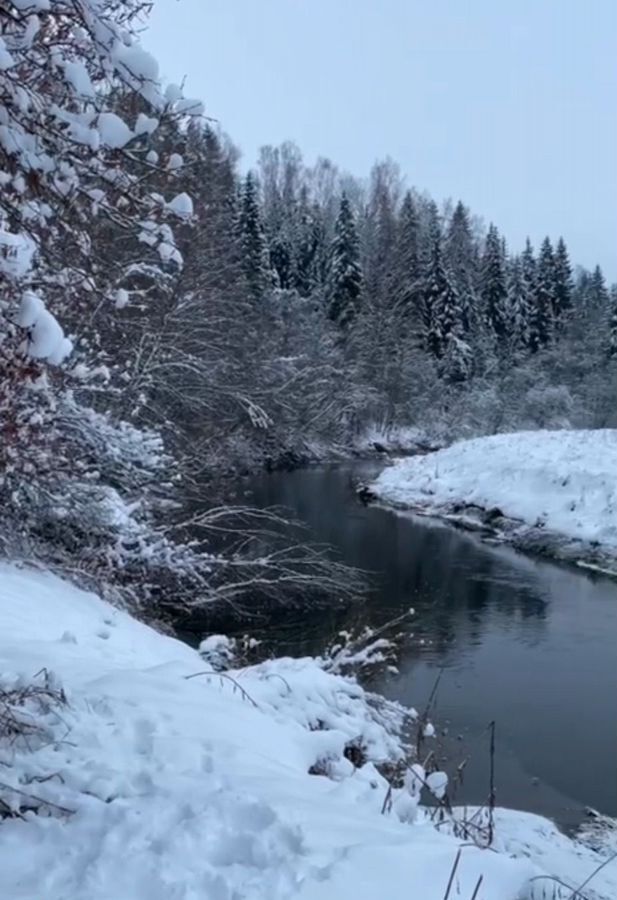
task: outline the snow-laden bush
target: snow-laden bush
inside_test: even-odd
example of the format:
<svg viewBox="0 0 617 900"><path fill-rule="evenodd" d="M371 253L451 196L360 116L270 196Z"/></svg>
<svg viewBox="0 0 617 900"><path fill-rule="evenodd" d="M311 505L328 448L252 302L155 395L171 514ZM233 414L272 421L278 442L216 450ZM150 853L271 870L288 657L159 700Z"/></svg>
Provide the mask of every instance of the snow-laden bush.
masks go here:
<svg viewBox="0 0 617 900"><path fill-rule="evenodd" d="M154 527L158 505L163 502L173 466L156 433L135 428L90 409L84 388L98 384L97 407L120 390L109 381L109 353L102 344L95 317L102 307L119 308L131 299L126 289L127 257L109 254L109 234L131 246L131 267L155 284L183 262L173 232L174 223L185 223L192 214L191 198L174 190L167 199L151 185L166 169L149 155L148 140L163 121L200 113L200 104L184 99L177 86L161 87L157 63L137 42L134 24L144 5L136 0L10 0L3 4L0 41L0 423L0 531L3 545L66 563L74 553L86 571L112 574L136 563L172 569L179 554L186 561L186 548L177 551Z"/></svg>

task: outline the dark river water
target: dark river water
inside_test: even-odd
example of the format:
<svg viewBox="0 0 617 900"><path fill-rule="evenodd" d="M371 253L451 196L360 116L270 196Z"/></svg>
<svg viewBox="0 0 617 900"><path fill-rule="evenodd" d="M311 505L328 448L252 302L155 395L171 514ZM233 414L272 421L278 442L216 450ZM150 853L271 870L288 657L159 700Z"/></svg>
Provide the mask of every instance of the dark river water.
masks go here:
<svg viewBox="0 0 617 900"><path fill-rule="evenodd" d="M382 675L372 687L387 696L422 710L439 671L443 668L432 718L439 732L435 749L449 771L467 757L464 782L457 792L456 803L481 803L488 794L488 744L486 725L496 719L497 738L496 777L498 804L546 814L565 826L577 824L586 805L613 816L617 815L617 583L496 547L442 525L376 507L364 507L353 497L351 478L368 478L380 470L373 462L263 475L245 482L243 500L257 506L285 506L307 525L312 539L330 544L343 561L371 572L373 588L366 603L343 619L335 612L292 616L276 633L277 652L320 652L339 627L363 623L381 624L412 605L416 613L403 646L397 675Z"/></svg>

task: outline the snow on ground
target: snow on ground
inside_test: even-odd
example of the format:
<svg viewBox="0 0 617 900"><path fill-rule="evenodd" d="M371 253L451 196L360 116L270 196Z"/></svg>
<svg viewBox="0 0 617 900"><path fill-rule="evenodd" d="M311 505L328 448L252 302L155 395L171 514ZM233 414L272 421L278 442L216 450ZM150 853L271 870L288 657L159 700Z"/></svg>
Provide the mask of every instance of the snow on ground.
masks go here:
<svg viewBox="0 0 617 900"><path fill-rule="evenodd" d="M460 841L437 831L420 814L411 825L380 813L387 785L370 762L356 770L341 754L346 741L361 734L375 759L396 753L396 745L367 709L365 692L352 680L324 672L313 659L279 660L221 675L186 678L209 668L195 650L140 623L105 602L46 573L0 564L0 691L0 817L0 898L10 900L267 900L294 897L310 900L371 900L382 896L392 900L442 900ZM558 834L551 824L536 817L505 813L497 835L503 853L481 850L464 842L451 896L469 900L481 874L483 878L476 900L536 900L547 883L529 880L547 869L580 884L604 858ZM6 697L38 683L66 703L30 696L11 710L30 729L26 739L6 730ZM617 895L617 876L607 865L594 884L599 899ZM307 774L309 767L326 760L331 777ZM7 810L21 811L21 817L6 816Z"/></svg>
<svg viewBox="0 0 617 900"><path fill-rule="evenodd" d="M595 542L617 553L617 429L590 431L537 431L495 435L456 443L447 448L425 456L401 460L383 472L371 488L378 497L393 504L437 513L454 511L465 506L476 506L488 510L496 508L505 516L577 541Z"/></svg>

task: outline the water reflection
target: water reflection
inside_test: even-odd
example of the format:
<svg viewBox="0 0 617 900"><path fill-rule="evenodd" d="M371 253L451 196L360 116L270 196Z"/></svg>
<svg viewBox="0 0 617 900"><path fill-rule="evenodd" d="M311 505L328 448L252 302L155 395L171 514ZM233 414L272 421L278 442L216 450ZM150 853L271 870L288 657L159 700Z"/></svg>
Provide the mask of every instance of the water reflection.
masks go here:
<svg viewBox="0 0 617 900"><path fill-rule="evenodd" d="M351 477L369 478L371 466L321 468L263 476L247 483L248 501L260 506L284 505L306 524L315 539L332 544L346 562L372 572L373 591L361 610L321 610L317 616L294 614L267 631L279 651L317 653L338 629L368 622L379 625L412 605L416 610L415 626L403 653L399 675L377 685L385 694L420 707L429 694L439 667L447 669L439 689L437 719L449 730L438 751L452 759L472 755L461 797L462 802L480 802L486 790L481 734L490 718L498 719L501 803L549 814L566 823L575 817L585 803L613 815L617 814L617 717L613 708L617 692L617 587L615 583L489 545L437 523L358 504L350 490Z"/></svg>

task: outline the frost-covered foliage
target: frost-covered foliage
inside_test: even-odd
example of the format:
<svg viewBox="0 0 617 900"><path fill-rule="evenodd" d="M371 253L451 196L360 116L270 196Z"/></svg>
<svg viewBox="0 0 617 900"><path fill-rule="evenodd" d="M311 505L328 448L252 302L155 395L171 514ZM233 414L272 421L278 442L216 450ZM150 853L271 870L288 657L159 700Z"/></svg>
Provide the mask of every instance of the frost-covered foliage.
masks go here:
<svg viewBox="0 0 617 900"><path fill-rule="evenodd" d="M200 112L200 105L183 99L177 87L161 88L157 63L138 44L132 23L143 7L137 0L11 0L3 5L0 28L0 494L3 543L57 553L78 551L80 567L113 569L143 550L145 559L155 554L146 523L153 519L151 486L156 478L158 495L171 465L158 436L90 408L91 394L117 393L107 361L119 359L116 347L104 348L94 317L113 300L118 308L126 303L126 259L113 260L105 250L105 236L112 231L136 248L130 264L154 282L164 278L163 267L183 264L171 226L192 216L191 200L185 193L174 191L169 202L152 189L151 179L158 167L147 159L147 140L162 122ZM112 109L118 92L132 100L132 111Z"/></svg>

